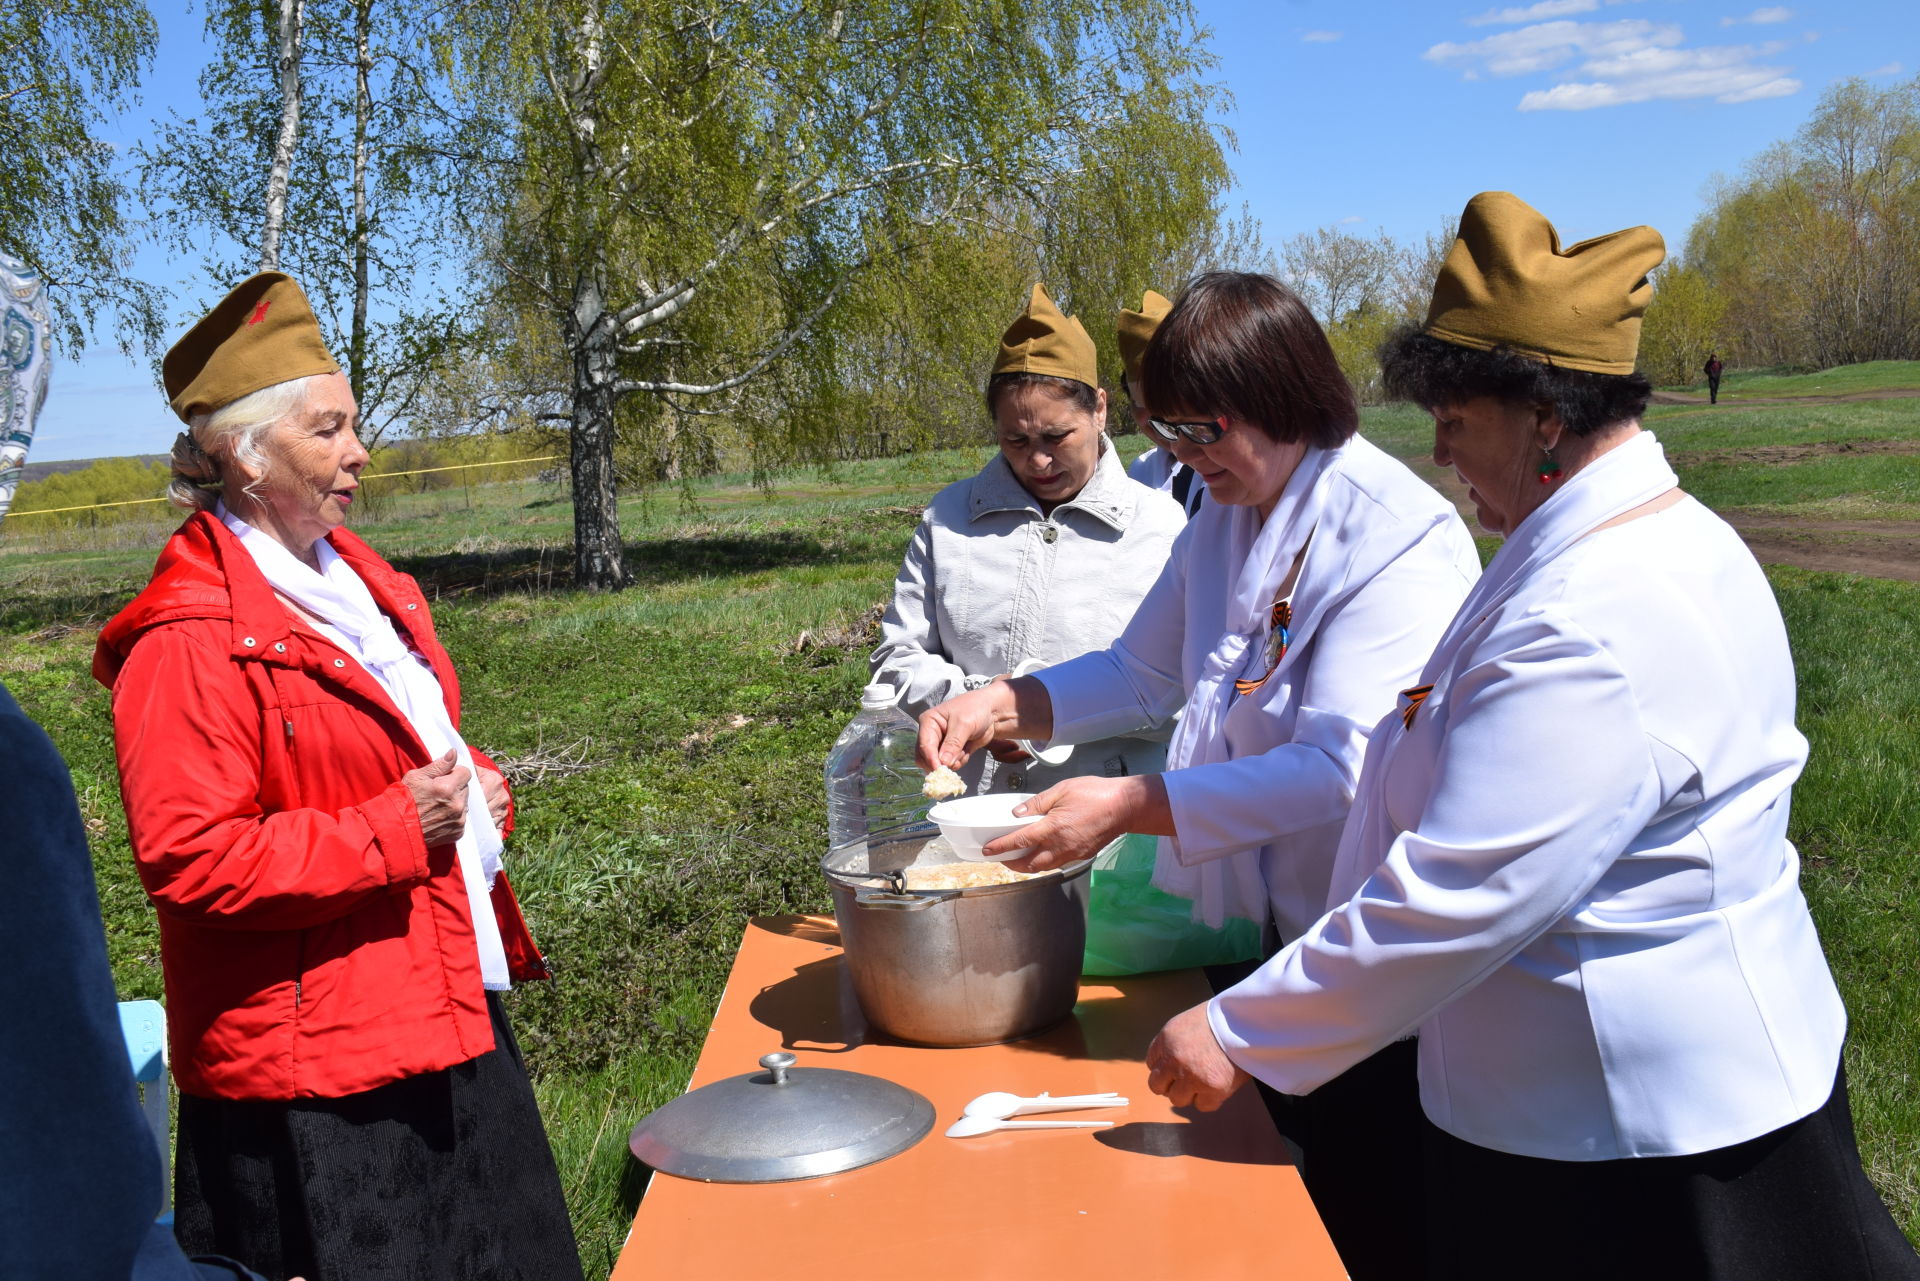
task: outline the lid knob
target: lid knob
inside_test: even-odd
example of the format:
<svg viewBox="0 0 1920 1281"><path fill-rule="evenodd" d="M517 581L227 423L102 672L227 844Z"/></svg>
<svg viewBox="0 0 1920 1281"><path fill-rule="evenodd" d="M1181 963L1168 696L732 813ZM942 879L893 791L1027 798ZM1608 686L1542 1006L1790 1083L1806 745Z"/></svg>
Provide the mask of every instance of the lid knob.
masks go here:
<svg viewBox="0 0 1920 1281"><path fill-rule="evenodd" d="M796 1056L789 1052L777 1051L761 1057L759 1061L760 1066L772 1073L774 1086L788 1085L787 1072L796 1062Z"/></svg>

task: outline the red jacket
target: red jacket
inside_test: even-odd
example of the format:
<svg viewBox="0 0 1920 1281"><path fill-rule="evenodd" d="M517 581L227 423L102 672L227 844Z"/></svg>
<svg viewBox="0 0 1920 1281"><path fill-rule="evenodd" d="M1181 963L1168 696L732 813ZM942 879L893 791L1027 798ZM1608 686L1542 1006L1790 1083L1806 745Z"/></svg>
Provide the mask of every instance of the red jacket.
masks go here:
<svg viewBox="0 0 1920 1281"><path fill-rule="evenodd" d="M130 838L143 882L158 912L174 1078L185 1093L224 1098L340 1097L472 1059L494 1047L469 907L453 844L426 847L403 773L429 763L429 752L371 674L286 610L238 540L214 516L198 512L169 539L148 586L100 633L93 674L113 691L115 740ZM453 722L459 724L459 687L418 586L343 528L329 539L439 678ZM492 901L515 980L548 976L503 874Z"/></svg>

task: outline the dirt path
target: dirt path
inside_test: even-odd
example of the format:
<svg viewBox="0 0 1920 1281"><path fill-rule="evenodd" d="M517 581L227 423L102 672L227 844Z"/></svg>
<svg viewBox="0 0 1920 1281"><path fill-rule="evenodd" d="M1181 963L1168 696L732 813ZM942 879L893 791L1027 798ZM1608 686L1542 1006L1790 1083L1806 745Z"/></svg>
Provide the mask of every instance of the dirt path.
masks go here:
<svg viewBox="0 0 1920 1281"><path fill-rule="evenodd" d="M1815 570L1850 573L1920 583L1920 522L1886 521L1829 521L1733 512L1726 516L1762 564L1780 564Z"/></svg>
<svg viewBox="0 0 1920 1281"><path fill-rule="evenodd" d="M1888 521L1826 521L1738 511L1724 514L1761 563L1829 572L1840 572L1920 583L1920 522ZM1408 459L1409 465L1454 504L1472 531L1481 533L1463 485L1450 469L1437 468L1429 459ZM1855 442L1902 447L1903 453L1920 447L1911 442ZM1833 452L1823 446L1781 448ZM1758 455L1766 450L1746 451Z"/></svg>
<svg viewBox="0 0 1920 1281"><path fill-rule="evenodd" d="M1798 463L1835 455L1902 455L1920 453L1920 439L1866 439L1860 440L1814 442L1790 445L1759 446L1747 449L1688 451L1671 451L1668 458L1675 467L1696 466L1703 463L1751 463L1774 464Z"/></svg>

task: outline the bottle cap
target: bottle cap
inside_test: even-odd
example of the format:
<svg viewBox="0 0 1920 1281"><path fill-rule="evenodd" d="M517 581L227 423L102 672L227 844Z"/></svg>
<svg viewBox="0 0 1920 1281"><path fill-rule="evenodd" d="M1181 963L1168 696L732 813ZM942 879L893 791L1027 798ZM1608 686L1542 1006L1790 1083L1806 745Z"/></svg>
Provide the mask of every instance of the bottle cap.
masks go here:
<svg viewBox="0 0 1920 1281"><path fill-rule="evenodd" d="M893 707L898 703L899 691L892 685L881 681L865 686L862 692L860 702L863 711L876 711Z"/></svg>

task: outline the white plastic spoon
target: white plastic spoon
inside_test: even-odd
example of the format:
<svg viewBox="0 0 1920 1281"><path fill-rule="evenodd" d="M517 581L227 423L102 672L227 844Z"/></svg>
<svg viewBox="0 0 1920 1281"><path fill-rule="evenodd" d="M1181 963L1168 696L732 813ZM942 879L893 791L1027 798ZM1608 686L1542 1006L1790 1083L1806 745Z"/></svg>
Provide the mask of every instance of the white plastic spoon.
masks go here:
<svg viewBox="0 0 1920 1281"><path fill-rule="evenodd" d="M1112 1121L1031 1121L1007 1120L989 1117L968 1117L964 1116L944 1131L948 1137L961 1138L972 1137L1007 1129L1076 1128L1098 1128L1112 1126Z"/></svg>
<svg viewBox="0 0 1920 1281"><path fill-rule="evenodd" d="M963 1116L1003 1119L1032 1113L1091 1108L1128 1106L1128 1100L1114 1093L1071 1096L1053 1096L1046 1094L1031 1098L997 1091L984 1094L969 1102L963 1109Z"/></svg>

